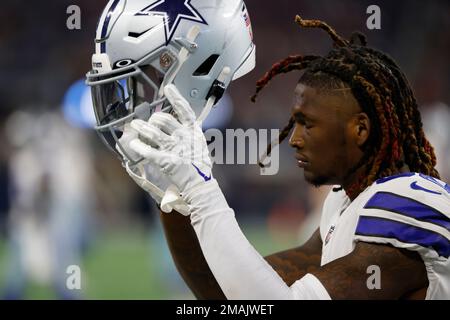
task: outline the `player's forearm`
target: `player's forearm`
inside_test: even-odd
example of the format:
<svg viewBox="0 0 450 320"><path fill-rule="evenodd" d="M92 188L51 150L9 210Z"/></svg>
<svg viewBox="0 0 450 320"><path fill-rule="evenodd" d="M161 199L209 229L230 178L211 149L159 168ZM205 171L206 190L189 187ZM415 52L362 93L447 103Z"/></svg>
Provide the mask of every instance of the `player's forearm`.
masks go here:
<svg viewBox="0 0 450 320"><path fill-rule="evenodd" d="M265 258L272 267L280 276L284 280L286 284L290 286L297 280L309 273L313 272L320 267L322 242L320 236L319 230L317 230L309 240L305 244L300 247L294 248L273 254Z"/></svg>
<svg viewBox="0 0 450 320"><path fill-rule="evenodd" d="M200 190L193 190L185 196L185 200L191 205L191 221L200 243L202 250L214 276L228 299L290 299L294 297L286 284L257 251L253 247L244 236L235 219L233 210L229 208L223 195L215 180L213 180L200 186Z"/></svg>
<svg viewBox="0 0 450 320"><path fill-rule="evenodd" d="M168 245L172 255L175 264L180 274L195 296L199 299L218 299L216 300L226 299L221 289L213 275L203 255L196 235L190 223L190 218L174 212L169 214L162 212L160 217L163 225Z"/></svg>

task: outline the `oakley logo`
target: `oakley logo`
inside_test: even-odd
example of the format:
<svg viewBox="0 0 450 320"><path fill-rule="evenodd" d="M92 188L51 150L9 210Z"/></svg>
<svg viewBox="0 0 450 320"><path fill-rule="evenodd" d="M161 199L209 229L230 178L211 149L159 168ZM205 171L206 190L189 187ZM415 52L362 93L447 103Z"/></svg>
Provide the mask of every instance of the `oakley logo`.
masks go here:
<svg viewBox="0 0 450 320"><path fill-rule="evenodd" d="M133 60L129 59L125 59L123 60L117 61L114 66L116 68L121 68L131 65L133 62Z"/></svg>
<svg viewBox="0 0 450 320"><path fill-rule="evenodd" d="M424 188L424 187L417 185L417 181L415 181L411 183L410 186L412 189L426 192L434 194L441 195L441 193L439 192Z"/></svg>

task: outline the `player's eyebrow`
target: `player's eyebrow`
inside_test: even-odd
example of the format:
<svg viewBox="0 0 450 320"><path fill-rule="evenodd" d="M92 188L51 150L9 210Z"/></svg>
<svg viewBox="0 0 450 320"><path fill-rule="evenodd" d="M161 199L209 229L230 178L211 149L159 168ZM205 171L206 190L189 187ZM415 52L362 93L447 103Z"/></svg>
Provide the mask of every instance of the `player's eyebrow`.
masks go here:
<svg viewBox="0 0 450 320"><path fill-rule="evenodd" d="M295 108L292 113L292 116L296 122L303 122L307 120L309 121L313 121L314 120L311 116L306 114L303 112L299 110L295 110Z"/></svg>

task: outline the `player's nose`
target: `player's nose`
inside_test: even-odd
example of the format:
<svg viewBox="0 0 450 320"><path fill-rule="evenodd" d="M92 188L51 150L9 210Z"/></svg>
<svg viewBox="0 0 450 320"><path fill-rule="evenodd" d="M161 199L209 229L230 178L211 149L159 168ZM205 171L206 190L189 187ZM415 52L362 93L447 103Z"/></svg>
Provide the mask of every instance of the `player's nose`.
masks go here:
<svg viewBox="0 0 450 320"><path fill-rule="evenodd" d="M304 140L302 137L302 129L298 124L296 125L295 125L294 129L290 137L289 141L289 145L294 148L296 149L300 149L304 148Z"/></svg>

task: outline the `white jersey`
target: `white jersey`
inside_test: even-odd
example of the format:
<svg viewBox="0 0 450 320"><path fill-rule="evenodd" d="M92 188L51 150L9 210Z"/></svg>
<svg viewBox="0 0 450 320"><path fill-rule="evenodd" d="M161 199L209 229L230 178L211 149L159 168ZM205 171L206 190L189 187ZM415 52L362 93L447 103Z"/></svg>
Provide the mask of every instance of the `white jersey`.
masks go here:
<svg viewBox="0 0 450 320"><path fill-rule="evenodd" d="M346 255L353 251L357 241L386 244L418 252L425 263L429 284L426 299L450 299L450 186L439 180L422 174L414 173L404 173L393 176L379 179L352 201L347 196L344 191L335 192L331 190L324 203L320 227L320 232L323 243L321 266Z"/></svg>

